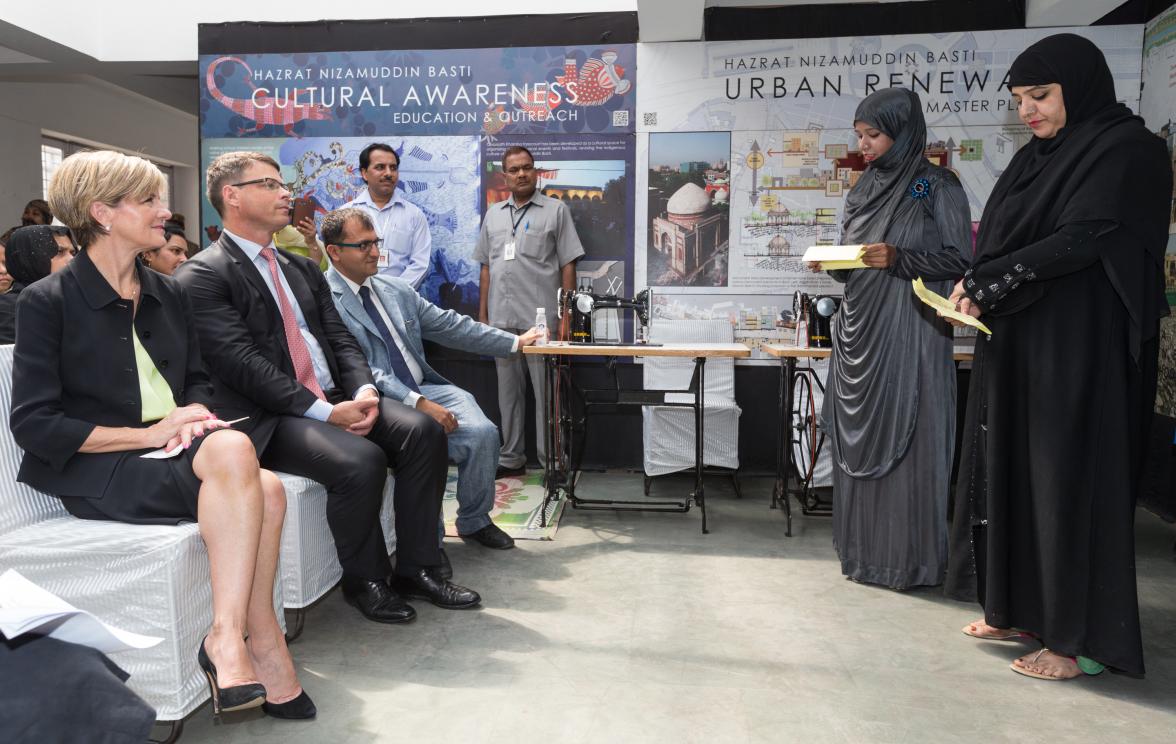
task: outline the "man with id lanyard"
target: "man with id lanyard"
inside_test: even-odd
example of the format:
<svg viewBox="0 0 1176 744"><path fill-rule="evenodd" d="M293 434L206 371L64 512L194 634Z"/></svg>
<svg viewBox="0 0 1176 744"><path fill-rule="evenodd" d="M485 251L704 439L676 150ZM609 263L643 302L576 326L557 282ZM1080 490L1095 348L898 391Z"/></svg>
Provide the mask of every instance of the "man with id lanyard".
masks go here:
<svg viewBox="0 0 1176 744"><path fill-rule="evenodd" d="M502 161L503 175L512 197L488 207L474 252L474 260L481 264L479 321L519 335L534 324L538 307L544 309L548 328L555 328L556 289L572 289L575 282L575 260L585 254L566 204L536 192L538 177L531 153L522 146L511 146L505 150ZM525 474L525 436L526 380L529 373L535 398L538 459L544 461L544 383L543 360L540 356L496 358L503 441L497 477Z"/></svg>
<svg viewBox="0 0 1176 744"><path fill-rule="evenodd" d="M362 150L359 157L360 174L367 186L357 197L341 208L355 207L363 210L370 218L382 243L378 267L380 274L398 277L408 282L418 291L429 269L431 256L431 239L427 219L422 210L405 199L397 190L400 158L391 146L383 143L372 143Z"/></svg>

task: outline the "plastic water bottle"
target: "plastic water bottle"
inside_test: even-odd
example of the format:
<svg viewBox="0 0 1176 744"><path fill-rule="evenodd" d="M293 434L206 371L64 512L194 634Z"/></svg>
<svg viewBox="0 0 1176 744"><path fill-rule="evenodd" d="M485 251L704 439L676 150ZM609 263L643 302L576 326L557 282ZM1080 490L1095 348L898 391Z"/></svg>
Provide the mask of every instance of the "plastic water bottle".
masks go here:
<svg viewBox="0 0 1176 744"><path fill-rule="evenodd" d="M536 345L546 345L549 340L549 335L547 326L545 308L540 307L536 309L536 316L534 326L540 334L540 338L536 341Z"/></svg>

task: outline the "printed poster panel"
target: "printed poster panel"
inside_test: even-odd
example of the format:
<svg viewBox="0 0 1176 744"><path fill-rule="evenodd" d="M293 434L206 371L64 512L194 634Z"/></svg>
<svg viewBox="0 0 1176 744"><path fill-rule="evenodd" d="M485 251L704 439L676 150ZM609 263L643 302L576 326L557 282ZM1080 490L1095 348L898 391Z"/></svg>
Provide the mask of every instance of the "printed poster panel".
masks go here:
<svg viewBox="0 0 1176 744"><path fill-rule="evenodd" d="M1140 105L1140 111L1148 127L1166 140L1170 160L1176 171L1176 157L1174 151L1176 120L1176 5L1172 7L1146 25L1143 46L1143 88ZM1176 418L1176 314L1161 320L1160 352L1156 412ZM1170 220L1168 247L1165 255L1164 274L1169 305L1176 306L1176 201L1173 202Z"/></svg>
<svg viewBox="0 0 1176 744"><path fill-rule="evenodd" d="M421 209L428 221L432 243L431 268L419 291L431 302L477 316L480 267L471 259L482 216L479 206L478 137L462 137L374 137L252 138L246 142L236 139L205 139L202 143L202 162L206 164L220 154L246 147L272 157L281 165L282 178L292 186L292 196L313 199L317 225L325 214L352 200L366 187L358 170L359 151L374 141L386 142L401 158L397 188L406 199ZM204 233L210 241L219 231L221 221L205 196L202 209Z"/></svg>
<svg viewBox="0 0 1176 744"><path fill-rule="evenodd" d="M559 133L621 133L633 131L631 117L636 95L636 45L622 44L598 47L590 46L220 55L200 56L201 133L204 138L327 136L371 137L393 132L399 135L479 135Z"/></svg>
<svg viewBox="0 0 1176 744"><path fill-rule="evenodd" d="M648 148L648 225L646 266L648 284L659 287L708 287L725 288L728 284L729 216L731 134L727 132L674 132L650 134Z"/></svg>
<svg viewBox="0 0 1176 744"><path fill-rule="evenodd" d="M482 138L481 205L483 209L511 197L502 173L502 155L509 146L522 145L532 153L539 177L537 192L562 201L568 206L585 254L578 267L578 273L593 280L594 287L612 294L627 295L632 291L633 212L634 139L632 135L585 135L575 137L548 135ZM599 283L597 275L601 264L607 264L609 280Z"/></svg>
<svg viewBox="0 0 1176 744"><path fill-rule="evenodd" d="M852 128L855 107L869 93L885 87L907 87L920 94L929 126L1005 125L1018 122L1005 82L1009 65L1020 52L1039 39L1065 30L1089 37L1104 51L1114 76L1119 98L1135 108L1139 101L1141 25L1091 27L976 31L929 35L871 36L817 39L643 44L637 47L642 83L637 95L638 131L679 131L804 130L815 128Z"/></svg>

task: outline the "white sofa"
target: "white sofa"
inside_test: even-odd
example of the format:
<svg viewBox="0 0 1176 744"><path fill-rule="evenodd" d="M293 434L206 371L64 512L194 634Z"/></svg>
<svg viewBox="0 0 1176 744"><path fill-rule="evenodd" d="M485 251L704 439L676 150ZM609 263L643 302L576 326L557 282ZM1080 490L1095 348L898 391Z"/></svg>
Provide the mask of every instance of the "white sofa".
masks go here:
<svg viewBox="0 0 1176 744"><path fill-rule="evenodd" d="M15 481L23 452L15 444L7 423L11 406L13 346L0 346L0 521L0 569L13 568L32 581L77 606L120 628L165 639L150 649L121 652L111 658L131 675L127 685L154 707L159 721L179 721L209 698L206 682L196 663L197 649L211 622L211 591L207 554L196 525L156 526L76 519L66 511L59 500ZM282 608L281 585L275 587L275 609Z"/></svg>
<svg viewBox="0 0 1176 744"><path fill-rule="evenodd" d="M150 649L120 653L112 659L130 673L129 686L155 708L158 720L179 722L209 698L205 678L196 665L197 648L211 621L211 592L207 555L196 525L152 526L76 519L66 511L59 500L15 481L23 453L15 443L7 424L11 406L13 346L0 346L0 493L0 569L14 568L37 584L120 628L165 638L162 643ZM341 572L325 516L326 490L318 483L298 476L279 474L287 490L287 512L281 548L279 581L275 584L275 606L284 625L283 607L299 612L320 598L338 582ZM392 502L393 480L389 475L381 517L390 553L395 549Z"/></svg>

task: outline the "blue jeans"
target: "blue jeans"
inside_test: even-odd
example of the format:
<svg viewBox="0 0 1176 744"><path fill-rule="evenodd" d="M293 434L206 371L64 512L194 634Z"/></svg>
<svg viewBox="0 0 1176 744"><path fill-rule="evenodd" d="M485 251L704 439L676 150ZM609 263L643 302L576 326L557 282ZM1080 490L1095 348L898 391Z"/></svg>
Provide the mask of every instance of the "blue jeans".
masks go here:
<svg viewBox="0 0 1176 744"><path fill-rule="evenodd" d="M448 437L448 456L458 467L456 495L458 503L457 528L459 534L468 535L491 524L489 513L494 506L495 488L495 477L499 461L500 440L498 427L485 416L470 393L454 385L425 384L419 386L424 397L450 410L458 420L458 426ZM439 541L444 539L444 520L442 515L438 525Z"/></svg>

